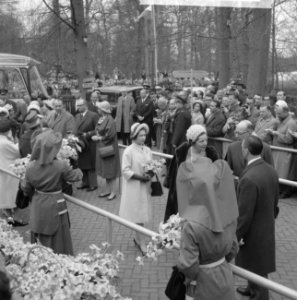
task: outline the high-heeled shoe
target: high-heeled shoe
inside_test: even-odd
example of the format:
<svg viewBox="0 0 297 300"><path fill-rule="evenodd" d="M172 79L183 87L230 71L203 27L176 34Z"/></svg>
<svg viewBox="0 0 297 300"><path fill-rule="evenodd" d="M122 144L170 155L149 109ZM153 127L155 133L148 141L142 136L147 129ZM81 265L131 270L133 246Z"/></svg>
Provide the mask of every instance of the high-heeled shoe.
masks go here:
<svg viewBox="0 0 297 300"><path fill-rule="evenodd" d="M108 201L110 201L116 198L116 194L115 193L111 193L107 198Z"/></svg>
<svg viewBox="0 0 297 300"><path fill-rule="evenodd" d="M143 251L143 250L140 245L136 240L135 237L133 240L135 245L139 250L141 252L142 256L145 256L146 255L146 251Z"/></svg>

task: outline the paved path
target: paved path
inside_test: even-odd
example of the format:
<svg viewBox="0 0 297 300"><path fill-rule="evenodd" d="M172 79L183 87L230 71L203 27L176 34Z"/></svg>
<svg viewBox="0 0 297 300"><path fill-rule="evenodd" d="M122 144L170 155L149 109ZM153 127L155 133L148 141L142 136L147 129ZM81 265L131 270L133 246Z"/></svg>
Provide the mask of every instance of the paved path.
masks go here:
<svg viewBox="0 0 297 300"><path fill-rule="evenodd" d="M171 268L175 263L177 255L177 250L169 251L160 257L157 263L153 262L146 262L145 266L139 266L135 259L140 253L135 247L133 241L134 233L129 229L120 225L113 223L113 247L123 252L125 256L125 260L120 266L120 280L118 284L118 290L124 296L130 296L134 300L165 300L164 289L171 273ZM271 275L270 278L280 283L297 290L297 196L293 198L287 199L280 201L280 213L276 223L276 232L277 248L276 252L277 266L277 272ZM69 204L71 226L74 248L76 253L88 251L89 245L94 244L98 245L106 240L105 218L88 211L73 204ZM118 213L120 200L119 197L112 201L107 201L103 198L98 198L97 194L102 191L102 182L100 182L101 188L94 192L88 193L85 191L75 191L74 196L89 203L116 214ZM166 200L166 196L153 198L153 221L148 227L153 230L157 231L158 225L163 218ZM275 300L286 299L271 292L271 299ZM28 238L28 228L20 228L19 230ZM245 281L236 277L236 285L244 285ZM26 211L22 213L26 218ZM238 299L249 299L247 298L242 298L238 297Z"/></svg>

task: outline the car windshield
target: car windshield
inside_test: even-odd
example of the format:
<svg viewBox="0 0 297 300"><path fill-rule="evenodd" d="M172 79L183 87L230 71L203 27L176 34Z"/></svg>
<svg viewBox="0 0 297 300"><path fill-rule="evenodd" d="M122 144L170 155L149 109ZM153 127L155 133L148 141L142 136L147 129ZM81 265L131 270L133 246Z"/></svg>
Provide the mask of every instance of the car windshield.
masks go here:
<svg viewBox="0 0 297 300"><path fill-rule="evenodd" d="M20 73L19 69L11 67L6 67L8 68L1 68L0 71L0 89L6 89L8 90L8 94L10 98L20 98L25 94L27 93L27 89L24 81Z"/></svg>

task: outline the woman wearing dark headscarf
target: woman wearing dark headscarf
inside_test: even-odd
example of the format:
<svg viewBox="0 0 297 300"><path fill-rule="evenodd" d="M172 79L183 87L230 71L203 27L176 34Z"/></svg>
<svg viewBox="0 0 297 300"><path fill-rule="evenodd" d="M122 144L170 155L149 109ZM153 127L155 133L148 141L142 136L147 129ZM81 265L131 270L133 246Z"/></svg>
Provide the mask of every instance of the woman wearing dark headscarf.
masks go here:
<svg viewBox="0 0 297 300"><path fill-rule="evenodd" d="M204 155L207 143L206 129L200 125L192 125L187 132L187 136L190 146L186 160L179 167L176 181L179 215L186 220L182 228L179 259L177 265L180 271L184 273L186 277L187 295L188 299L207 300L211 299L230 300L236 299L232 272L228 262L235 256L237 249L236 228L237 224L238 210L233 178L231 170L225 161L219 160L213 162Z"/></svg>
<svg viewBox="0 0 297 300"><path fill-rule="evenodd" d="M69 224L69 218L66 203L62 193L62 186L64 181L71 182L80 181L82 178L82 172L78 169L74 169L65 161L55 159L61 147L62 141L62 137L60 133L55 133L50 129L46 129L41 133L32 135L32 150L31 161L28 166L26 172L25 179L22 183L22 189L26 195L33 195L30 211L30 220L29 224L32 234L32 242L38 241L43 245L52 248L55 253L68 254L73 254L73 250Z"/></svg>

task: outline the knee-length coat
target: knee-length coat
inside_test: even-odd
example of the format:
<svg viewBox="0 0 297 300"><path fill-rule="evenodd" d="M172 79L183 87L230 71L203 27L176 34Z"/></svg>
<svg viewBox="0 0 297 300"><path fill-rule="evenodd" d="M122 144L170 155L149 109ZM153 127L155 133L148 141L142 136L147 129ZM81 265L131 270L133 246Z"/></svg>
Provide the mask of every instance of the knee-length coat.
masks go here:
<svg viewBox="0 0 297 300"><path fill-rule="evenodd" d="M116 125L114 120L111 115L107 115L101 123L99 121L96 128L96 132L101 136L102 136L102 140L97 142L97 148L104 147L109 145L113 145L115 151L115 155L105 158L101 158L98 150L97 153L96 162L97 174L106 179L113 179L119 177L121 173L121 169L119 153L118 142L117 138Z"/></svg>

